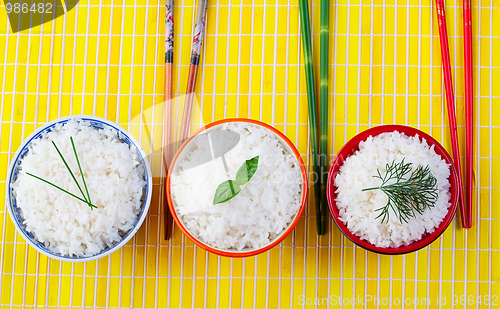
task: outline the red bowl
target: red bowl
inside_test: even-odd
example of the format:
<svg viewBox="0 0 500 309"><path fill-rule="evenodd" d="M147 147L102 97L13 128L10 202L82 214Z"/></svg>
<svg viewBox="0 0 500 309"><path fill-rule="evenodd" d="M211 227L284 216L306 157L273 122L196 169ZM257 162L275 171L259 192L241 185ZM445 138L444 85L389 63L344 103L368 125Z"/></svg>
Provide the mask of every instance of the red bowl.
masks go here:
<svg viewBox="0 0 500 309"><path fill-rule="evenodd" d="M186 141L183 144L177 152L171 163L167 177L166 184L166 189L167 199L170 211L176 224L185 235L198 246L212 253L223 256L232 257L246 257L256 255L264 252L272 248L278 244L288 236L298 223L304 210L307 199L308 189L308 185L307 172L300 154L291 141L282 133L273 127L261 122L249 119L236 118L234 119L226 119L214 122L201 128ZM195 236L186 228L176 212L170 186L171 180L171 174L176 164L179 157L188 144L198 135L213 127L226 123L232 122L239 122L248 123L262 127L271 131L282 141L284 146L293 153L299 165L301 171L302 185L302 189L301 204L290 225L269 244L261 248L245 250L224 250L216 248L204 243Z"/></svg>
<svg viewBox="0 0 500 309"><path fill-rule="evenodd" d="M384 125L369 129L358 134L347 143L343 147L336 156L331 166L328 177L327 188L327 196L330 212L336 224L346 237L356 244L368 250L378 253L395 255L409 253L420 249L430 244L440 236L446 229L454 218L457 207L459 195L458 185L459 186L458 177L451 158L442 145L429 135L417 129L410 127L398 125ZM339 218L339 213L335 200L337 196L335 192L337 188L334 184L335 179L345 159L359 149L359 143L366 140L370 136L375 136L387 132L392 132L397 131L408 136L413 136L418 135L420 139L424 138L429 146L434 145L434 149L450 166L450 177L449 175L451 197L447 215L433 233L427 233L419 240L414 242L407 246L403 246L395 248L384 248L378 247L365 240L353 234Z"/></svg>

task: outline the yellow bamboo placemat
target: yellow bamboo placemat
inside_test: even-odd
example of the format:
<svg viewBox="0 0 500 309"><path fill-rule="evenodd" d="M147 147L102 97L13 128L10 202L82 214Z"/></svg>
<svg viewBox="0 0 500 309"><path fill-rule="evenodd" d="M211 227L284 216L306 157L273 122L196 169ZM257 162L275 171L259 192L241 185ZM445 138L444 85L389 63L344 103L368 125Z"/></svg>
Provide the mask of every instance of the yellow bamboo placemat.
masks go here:
<svg viewBox="0 0 500 309"><path fill-rule="evenodd" d="M0 61L0 135L0 190L4 193L7 166L21 142L36 128L60 116L83 113L105 117L122 125L141 141L156 174L153 202L147 219L135 237L120 250L98 261L72 264L49 259L30 248L15 230L4 205L0 214L0 303L2 307L67 308L71 307L124 308L261 308L316 307L373 308L379 306L386 308L494 308L500 304L500 183L496 174L500 173L500 57L500 1L473 1L473 29L475 93L475 171L477 178L473 209L473 229L463 230L457 217L443 235L429 247L403 256L381 256L355 246L330 222L329 234L320 238L316 234L314 207L309 207L293 233L277 247L256 257L240 259L218 257L196 247L175 228L172 242L162 240L163 211L159 209L161 120L163 91L164 29L164 8L162 2L151 0L124 1L104 0L82 0L77 7L55 20L29 30L12 33L4 7L0 7ZM381 124L407 124L429 133L451 151L442 83L440 49L435 9L430 1L341 1L331 5L330 87L329 142L330 160L348 139L364 129ZM305 79L302 67L298 5L297 0L221 0L209 1L207 30L198 85L193 127L227 117L248 117L272 124L292 139L308 164L308 120ZM196 3L192 0L178 0L175 9L175 46L174 93L182 96L186 84ZM462 14L461 1L447 2L452 67L455 79L460 142L464 152L464 127ZM314 0L311 5L315 63L319 62L319 0Z"/></svg>

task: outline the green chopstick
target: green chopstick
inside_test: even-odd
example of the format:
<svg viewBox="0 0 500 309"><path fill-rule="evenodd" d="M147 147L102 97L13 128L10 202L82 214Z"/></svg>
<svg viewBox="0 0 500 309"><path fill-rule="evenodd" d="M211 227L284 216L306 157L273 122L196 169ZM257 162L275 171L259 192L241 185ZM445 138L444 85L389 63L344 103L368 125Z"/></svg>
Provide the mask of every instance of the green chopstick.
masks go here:
<svg viewBox="0 0 500 309"><path fill-rule="evenodd" d="M313 173L318 176L315 181L314 188L316 205L316 218L318 235L324 235L326 231L326 224L325 215L326 205L322 203L321 192L321 177L318 156L317 137L316 110L314 72L312 62L312 52L310 30L310 24L308 2L307 0L299 0L299 5L301 25L302 42L303 48L305 70L307 91L309 114L310 136L310 145L312 157Z"/></svg>
<svg viewBox="0 0 500 309"><path fill-rule="evenodd" d="M320 175L321 189L321 203L326 208L327 203L326 194L326 187L328 172L327 154L328 136L328 67L329 45L329 18L330 0L321 0L320 29L320 156Z"/></svg>

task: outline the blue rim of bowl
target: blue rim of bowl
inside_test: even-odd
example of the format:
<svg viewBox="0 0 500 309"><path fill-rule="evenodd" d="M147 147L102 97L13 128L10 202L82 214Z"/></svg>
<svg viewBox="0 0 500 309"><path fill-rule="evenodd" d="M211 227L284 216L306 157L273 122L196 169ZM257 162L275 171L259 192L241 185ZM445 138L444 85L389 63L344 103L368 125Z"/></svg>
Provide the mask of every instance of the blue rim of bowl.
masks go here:
<svg viewBox="0 0 500 309"><path fill-rule="evenodd" d="M150 204L152 192L152 175L150 166L146 155L139 142L128 132L120 126L106 119L96 116L80 115L62 117L47 123L36 130L25 139L19 147L9 165L6 181L6 203L10 217L14 224L16 229L29 245L30 244L37 251L51 258L63 261L74 262L85 262L95 260L110 254L117 250L127 243L135 234L141 226L144 221L148 211ZM13 177L18 175L13 173L14 168L16 163L20 161L29 151L28 145L35 139L40 138L44 132L50 132L53 127L58 124L64 124L71 120L89 121L93 127L102 128L105 126L113 128L118 134L118 138L129 145L133 145L137 150L139 154L146 173L146 183L145 198L141 206L141 211L137 220L133 228L125 234L121 241L116 244L112 247L109 247L94 255L87 257L72 257L60 255L53 252L48 249L41 243L35 240L31 233L27 232L24 225L20 220L20 214L14 214L12 199L13 197L11 186L13 182Z"/></svg>

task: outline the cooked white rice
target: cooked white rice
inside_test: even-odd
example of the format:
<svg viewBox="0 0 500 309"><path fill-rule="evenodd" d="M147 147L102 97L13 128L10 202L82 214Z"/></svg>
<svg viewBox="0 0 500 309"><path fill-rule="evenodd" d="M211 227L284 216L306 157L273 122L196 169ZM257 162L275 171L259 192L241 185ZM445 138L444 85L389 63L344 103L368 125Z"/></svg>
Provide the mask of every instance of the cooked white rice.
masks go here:
<svg viewBox="0 0 500 309"><path fill-rule="evenodd" d="M176 211L187 230L203 243L219 249L233 249L238 250L260 248L270 243L286 229L293 220L301 205L302 189L301 171L297 160L292 153L272 131L252 124L230 123L214 127L209 130L230 130L240 134L240 142L225 155L230 175L233 180L238 169L245 161L256 156L260 156L256 173L236 197L224 203L213 205L213 199L218 185L228 179L220 157L193 168L185 169L194 160L200 160L209 149L200 144L187 148L179 159L171 178L171 190Z"/></svg>
<svg viewBox="0 0 500 309"><path fill-rule="evenodd" d="M34 237L50 250L63 256L78 257L92 256L117 243L134 226L141 208L141 201L146 182L144 168L140 163L140 158L135 149L120 141L115 130L108 128L98 130L90 126L88 122L71 120L64 125L57 125L54 130L35 140L31 143L28 154L22 159L21 170L17 179L12 185L13 191L28 231L33 233ZM84 192L83 183L69 137L73 138L92 203L98 207L93 210L86 204L51 186L26 174L28 172L58 185L76 195L82 197L79 190L51 142L54 141L69 165Z"/></svg>
<svg viewBox="0 0 500 309"><path fill-rule="evenodd" d="M386 248L404 246L420 239L426 233L431 233L440 225L447 213L450 205L449 180L450 170L448 164L423 140L416 136L411 138L397 131L378 135L360 143L359 151L347 158L341 168L335 180L336 191L337 195L336 204L339 210L339 217L352 233L378 247ZM432 173L437 179L438 199L433 208L428 208L422 213L408 219L407 223L401 222L392 210L390 210L389 223L383 222L381 218L375 219L381 213L374 211L387 204L387 195L380 190L361 191L366 188L378 187L381 181L372 176L377 175L377 168L384 176L387 163L398 162L403 160L407 163L412 163L412 169L416 169L420 164L424 167L429 165Z"/></svg>

